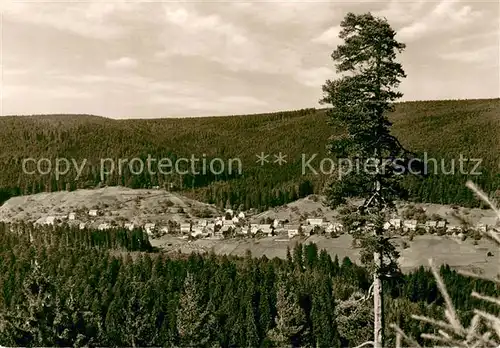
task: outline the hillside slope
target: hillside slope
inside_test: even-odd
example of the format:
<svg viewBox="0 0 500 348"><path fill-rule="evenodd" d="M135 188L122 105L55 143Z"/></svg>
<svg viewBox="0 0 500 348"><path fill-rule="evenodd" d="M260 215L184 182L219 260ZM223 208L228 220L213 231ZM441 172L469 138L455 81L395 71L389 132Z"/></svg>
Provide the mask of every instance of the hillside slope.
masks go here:
<svg viewBox="0 0 500 348"><path fill-rule="evenodd" d="M218 216L222 213L214 207L185 197L175 193L166 192L162 190L150 190L142 189L136 190L123 187L108 187L94 190L78 190L71 192L63 191L51 193L41 193L33 195L9 198L0 208L0 221L9 222L19 221L44 223L47 217L51 216L65 221L69 213L76 213L76 222L91 222L95 227L99 224L104 222L120 224L130 222L140 225L149 222L155 222L165 224L169 221L181 223L188 221L202 213ZM89 217L88 212L92 209L99 210L102 216L94 217Z"/></svg>
<svg viewBox="0 0 500 348"><path fill-rule="evenodd" d="M428 203L410 203L409 202L396 202L396 207L400 218L404 219L406 211L423 211L427 220L433 220L439 217L439 219L446 220L449 226L459 227L466 223L468 226L487 225L492 225L496 219L496 215L494 211L490 209L468 208L457 206L444 205ZM339 209L334 210L324 205L326 198L322 196L312 195L311 196L297 200L283 206L273 208L255 215L252 218L256 221L271 219L287 220L291 223L297 223L302 222L307 218L322 218L326 221L336 221L341 217ZM361 204L360 200L350 202L356 204Z"/></svg>
<svg viewBox="0 0 500 348"><path fill-rule="evenodd" d="M283 204L322 190L327 177L310 172L302 173L302 154L306 160L317 154L311 165L317 170L321 158L327 156L326 145L329 137L340 130L327 126L326 110L309 109L271 114L199 118L114 120L92 116L41 116L0 118L0 160L4 167L0 175L0 202L11 195L70 189L96 187L100 181L100 159L110 158L114 160L139 158L145 162L149 154L153 159L170 158L173 162L180 157L206 159L207 164L214 158L222 158L226 167L222 174L191 175L161 174L149 175L145 169L141 175L133 175L126 164L120 174L116 168L114 173L105 177L105 183L111 186L120 185L135 188L168 185L184 194L222 207L228 205L262 209ZM480 158L482 175L470 177L489 192L494 192L500 185L498 164L500 160L500 99L483 100L400 102L390 117L393 122L393 132L407 148L430 158L445 159L446 170L451 170L451 160L455 159L456 171L460 154L466 158ZM478 202L463 185L468 176L456 175L432 175L423 182L410 180L406 183L416 200L441 204L454 203L472 206ZM80 164L87 160L79 179L74 168L56 181L55 172L45 175L22 174L22 159L29 158L51 158L53 163L58 156ZM241 159L241 174L235 169L228 174L229 159ZM268 154L270 163L258 165L256 154ZM281 166L272 162L280 152L287 156Z"/></svg>

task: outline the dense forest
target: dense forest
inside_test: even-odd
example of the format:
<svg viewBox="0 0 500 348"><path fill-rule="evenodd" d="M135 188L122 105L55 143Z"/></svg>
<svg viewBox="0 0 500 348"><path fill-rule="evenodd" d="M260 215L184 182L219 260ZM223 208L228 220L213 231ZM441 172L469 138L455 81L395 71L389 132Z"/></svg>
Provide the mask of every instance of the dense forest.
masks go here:
<svg viewBox="0 0 500 348"><path fill-rule="evenodd" d="M1 117L0 122L0 135L2 171L0 175L0 203L11 196L49 191L89 188L105 185L121 185L134 188L158 186L181 191L187 196L221 206L264 209L284 204L312 193L321 193L327 179L327 175L315 175L307 169L304 176L302 172L302 153L308 161L315 153L318 156L310 164L318 171L320 159L328 157L326 146L329 137L343 131L329 126L325 110L306 109L296 111L224 117L116 120L87 115L47 115L16 117ZM445 161L445 172L455 167L455 175L434 174L419 180L410 178L405 182L415 201L471 206L479 204L464 186L465 181L470 178L492 195L500 185L499 167L500 159L500 99L487 100L399 102L390 117L393 131L405 147L413 151L421 158L427 152L427 158L437 158L438 172L442 174L441 159ZM154 159L168 158L173 162L180 158L198 158L200 168L202 158L208 163L214 158L222 158L227 168L217 176L208 170L205 174L160 174L153 166L154 176L145 169L138 175L138 161L130 168L127 162L118 172L118 160L140 158L145 164L149 155ZM22 163L27 158L52 160L52 171L48 174L23 174ZM458 174L460 154L465 158L482 159L479 177ZM57 158L67 158L71 165L69 172L57 178L53 167ZM100 160L109 158L115 161L115 171L101 179ZM229 159L241 159L242 173L228 171ZM255 161L261 152L269 154L269 162L262 166ZM287 162L280 165L272 163L279 151L285 154ZM79 178L73 164L81 165L85 159L85 164ZM42 171L49 170L47 161L41 167ZM35 172L35 162L26 167ZM464 166L472 171L474 162Z"/></svg>
<svg viewBox="0 0 500 348"><path fill-rule="evenodd" d="M201 255L168 254L153 250L143 232L119 230L99 231L74 229L67 226L51 227L36 227L25 224L0 224L0 344L4 346L207 346L237 347L278 346L288 344L312 347L351 347L371 339L373 322L371 300L364 299L372 280L365 269L354 264L348 259L332 258L313 244L297 244L288 254L286 259L277 259L218 256L212 253ZM443 319L443 299L430 272L421 268L409 274L387 280L385 288L385 322L397 324L409 334L418 337L421 332L431 330L427 325L411 319L409 314L421 314ZM498 309L468 296L473 289L488 295L498 293L495 283L465 278L444 265L440 271L453 301L461 316L471 319L471 308L482 308L498 315ZM387 326L387 346L394 346L394 335Z"/></svg>

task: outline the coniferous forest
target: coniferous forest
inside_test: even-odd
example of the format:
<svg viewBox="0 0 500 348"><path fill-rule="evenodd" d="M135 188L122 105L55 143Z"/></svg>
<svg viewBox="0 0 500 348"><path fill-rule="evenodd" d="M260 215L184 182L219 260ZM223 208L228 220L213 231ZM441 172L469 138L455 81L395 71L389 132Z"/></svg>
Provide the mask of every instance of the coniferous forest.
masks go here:
<svg viewBox="0 0 500 348"><path fill-rule="evenodd" d="M500 273L495 279L456 270L429 259L430 268L420 267L403 274L398 261L409 269L433 251L414 249L403 239L401 249L410 249L402 256L392 241L396 230L402 230L410 242L418 234L446 231L434 218L423 226L424 209L407 206L402 227L396 203L406 201L491 209L500 219L496 198L500 198L500 98L486 99L398 102L404 95L397 90L406 73L396 58L405 48L385 18L348 13L339 26L329 27L317 37L311 33L323 26L322 19L295 32L288 24L301 23L306 11L295 19L286 11L280 34L276 62L270 57L279 39L256 34L257 18L248 21L254 29L236 26L244 19L246 6L239 8L233 24L207 8L160 8L164 15L129 31L133 16L143 17L135 8L69 9L59 18L48 11L31 16L21 8L7 8L7 18L14 14L13 32L31 37L30 27L61 19L64 25L55 25L36 44L34 72L44 72L41 79L17 80L7 99L13 112L35 109L38 95L45 110L70 110L82 105L72 99L84 95L101 110L112 111L117 100L106 92L120 85L117 96L149 95L135 103L119 105L119 110L180 110L190 102L192 109L241 110L247 105L285 105L274 101L297 96L329 70L315 58L315 48L300 44L299 35L317 44L332 44L335 74L322 85L321 109L314 108L249 115L145 119L112 119L95 115L59 114L0 117L0 207L10 211L0 220L0 346L48 347L336 347L402 347L403 342L418 348L432 342L455 347L496 347L500 338ZM251 245L258 244L263 230L280 219L254 214L312 195L317 203L321 194L330 209L339 209L329 236L336 237L339 229L353 237L351 249L359 249L359 264L332 254L307 241L303 213L299 225L282 226L289 239L273 238L273 242L289 242L285 258L254 257L249 249L244 256L224 255L238 252L225 240L219 252L184 253L170 240L150 241L155 228L135 227L156 215L178 215L168 224L179 228L189 250L208 250L193 240L202 235L215 239L235 235L247 218L263 218ZM142 197L117 199L116 210L127 209L127 214L117 214L111 226L85 227L88 220L76 227L69 222L88 207L71 199L59 200L56 209L41 208L43 214L79 206L64 222L48 215L44 224L14 220L10 197L40 193L102 188L110 185L139 189L166 190L228 210L223 220L197 222L203 232L184 217L211 217L215 206L192 207L192 200L179 205L167 199L151 202ZM414 15L398 22L411 41L440 35L435 29L442 21L457 22L444 31L465 33L470 19L488 19L471 6L449 7L438 5L427 15L432 21L417 21ZM431 72L453 63L453 69L428 78L423 59L411 70L421 74L421 87L433 82L445 89L438 76L460 81L456 63L477 64L474 60L449 58L469 53L456 37L445 37L461 50L432 53L442 61ZM500 245L500 234L487 215L476 232L471 221L456 210L464 231L450 226L461 252L485 252L476 239L472 250L462 244L472 231ZM207 73L206 77L226 88L209 95L203 78L192 85L184 72ZM271 79L282 87L290 80L301 84L265 100L259 96L273 89ZM35 103L28 109L17 106L16 91L26 92ZM128 33L137 59L128 53L115 60ZM69 86L85 80L85 88L105 82L91 94ZM96 211L104 202L91 208L88 216L112 216L116 211ZM324 232L322 220L308 219L308 228ZM56 58L49 74L42 46ZM382 11L398 17L405 12L392 4ZM467 36L477 41L492 36L489 32ZM345 205L349 198L363 199L360 205ZM80 35L81 28L93 27L93 35ZM144 41L144 31L162 30ZM256 69L241 69L241 63L255 63ZM50 41L64 43L60 50L50 46ZM95 48L93 60L82 54ZM166 70L178 70L181 82ZM29 53L22 45L11 45L20 52ZM132 229L115 225L129 220ZM436 96L418 92L406 97ZM14 208L23 213L27 200ZM179 87L181 94L163 97ZM283 28L294 37L281 38ZM344 43L330 40L335 32ZM265 17L267 35L273 27ZM343 159L351 166L346 174ZM243 54L233 57L235 47ZM496 256L488 249L485 258ZM28 220L38 214L24 214ZM145 58L154 51L154 60ZM3 115L3 93L0 108Z"/></svg>
<svg viewBox="0 0 500 348"><path fill-rule="evenodd" d="M0 224L0 343L5 346L195 346L245 347L296 345L314 347L352 347L372 338L372 302L366 297L372 279L365 269L354 264L348 259L333 258L313 244L297 244L284 259L241 257L173 253L168 254L154 250L143 232L116 229L105 231L79 230L68 226L44 227L22 224ZM388 279L384 289L386 322L398 324L407 334L417 337L431 328L410 318L411 313L443 318L443 299L430 272L421 268L398 279ZM473 289L488 295L499 293L496 285L487 281L468 279L443 266L440 270L453 302L462 317L470 319L474 307L498 314L498 308L468 296ZM386 324L387 346L394 346L394 336Z"/></svg>
<svg viewBox="0 0 500 348"><path fill-rule="evenodd" d="M319 169L321 159L330 156L326 147L329 137L340 131L325 126L327 119L325 110L306 109L268 114L221 117L118 120L86 115L46 115L19 117L1 117L0 122L0 141L2 145L0 183L0 203L12 196L33 193L120 185L134 188L159 187L179 191L191 197L208 203L245 209L254 208L262 210L287 203L313 193L321 193L329 176L323 175ZM498 162L500 151L499 121L500 99L482 100L399 102L389 118L393 123L392 130L405 147L415 152L419 158L434 158L437 162L437 172L421 180L409 179L405 181L413 200L432 203L476 206L480 204L464 186L467 179L471 179L493 196L500 185ZM215 158L223 158L226 168L222 173L178 174L149 174L148 170L140 170L138 161L131 167L126 162L120 174L117 160L139 158L146 165L148 155L157 160L167 158L174 162L180 158L197 158L196 171L201 171L202 159L208 163ZM461 155L466 159L480 159L479 175L466 175L459 173ZM66 158L70 164L66 174L57 177L54 171L56 158ZM115 171L100 178L100 160L114 159ZM27 169L35 174L23 174L22 161L27 158L51 160L52 169L48 167L48 161L42 162L39 171L34 161L27 164ZM317 154L310 164L319 174L315 174L307 168L302 174L302 153L307 161ZM241 159L241 174L235 169L229 174L229 159ZM261 152L268 154L270 162L262 166L255 161ZM272 163L279 151L287 156L282 166ZM476 160L464 164L467 173L473 170ZM81 165L86 160L79 177L74 164ZM434 163L429 161L429 171L434 173Z"/></svg>

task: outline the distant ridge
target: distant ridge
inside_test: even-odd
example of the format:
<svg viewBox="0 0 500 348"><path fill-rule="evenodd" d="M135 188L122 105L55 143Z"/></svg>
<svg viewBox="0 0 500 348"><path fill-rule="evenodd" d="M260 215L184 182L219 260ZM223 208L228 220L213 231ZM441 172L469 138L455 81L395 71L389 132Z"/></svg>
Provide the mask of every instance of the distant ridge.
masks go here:
<svg viewBox="0 0 500 348"><path fill-rule="evenodd" d="M0 117L16 117L37 118L63 118L82 117L97 118L101 118L112 119L107 117L98 115L90 114L29 114L25 115L5 115Z"/></svg>
<svg viewBox="0 0 500 348"><path fill-rule="evenodd" d="M305 108L294 110L280 110L261 113L241 114L234 114L211 116L213 115L195 116L177 116L173 115L169 116L153 117L152 118L144 116L122 118L120 117L113 117L90 114L37 114L15 115L5 115L1 117L81 117L97 117L112 120L146 120L169 119L183 119L190 118L188 119L208 118L206 117L215 118L219 118L248 116L269 115L296 112L302 110L306 110L325 111L329 109L329 107L313 107L309 108ZM439 102L476 101L496 101L500 102L500 98L486 98L466 99L462 99L439 99L417 100L410 100L395 102L394 105L417 103Z"/></svg>
<svg viewBox="0 0 500 348"><path fill-rule="evenodd" d="M106 177L103 183L112 186L120 185L135 188L170 185L191 197L223 207L228 206L263 209L284 204L313 193L321 193L329 175L315 174L308 170L302 174L302 155L309 157L317 155L312 164L318 170L320 160L329 156L326 147L329 137L342 131L328 124L326 109L306 109L263 114L209 117L145 119L113 119L91 115L43 115L23 117L0 117L0 161L3 165L0 174L0 197L56 190L97 187L101 181L99 167L101 159L138 158L145 162L148 155L157 159L195 158L210 160L217 157L225 161L236 158L242 161L242 174L223 171L219 174L193 175L145 175L133 175L126 166L121 175L116 172ZM407 148L419 154L444 161L448 170L452 159L458 161L459 156L481 160L481 175L470 177L492 195L500 186L500 98L492 99L445 101L414 101L397 103L389 118L393 125L393 132ZM432 175L424 181L411 180L406 183L414 200L432 203L470 206L480 204L464 184L469 177L459 174L449 175ZM48 158L53 160L59 157L81 161L85 159L89 162L77 181L74 169L58 180L52 175L22 175L22 160L26 158ZM279 151L286 155L286 162L279 166L272 162ZM264 165L256 164L256 155L264 152L270 161Z"/></svg>

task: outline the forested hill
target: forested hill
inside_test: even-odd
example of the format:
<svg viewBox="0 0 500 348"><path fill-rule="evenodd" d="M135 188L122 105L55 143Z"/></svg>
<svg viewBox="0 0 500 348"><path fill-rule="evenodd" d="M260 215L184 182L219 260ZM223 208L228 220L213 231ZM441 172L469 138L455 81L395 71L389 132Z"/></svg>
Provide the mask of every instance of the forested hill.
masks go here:
<svg viewBox="0 0 500 348"><path fill-rule="evenodd" d="M94 187L101 185L123 185L134 188L157 186L170 188L210 203L264 209L271 206L284 204L305 195L322 190L327 175L315 175L309 170L302 174L302 153L306 160L317 154L310 166L319 171L320 159L327 156L326 145L329 137L339 131L328 126L325 110L308 109L269 114L220 117L116 120L90 115L47 115L0 118L0 137L2 169L0 173L1 201L11 195L27 194L45 191ZM500 99L480 100L403 102L397 105L390 118L394 124L393 131L405 147L420 154L427 152L427 156L446 160L445 170L449 171L455 158L455 172L459 170L459 156L482 159L481 175L471 178L489 192L494 192L500 185L499 171L500 155ZM463 184L468 177L460 174L450 175L433 175L421 182L410 180L406 183L411 189L414 198L425 202L471 205L477 202ZM142 175L133 175L126 163L122 173L118 173L118 159L142 158L145 164L149 153L152 159L170 158L174 164L176 159L193 157L206 161L207 173L196 175L149 175L145 169ZM51 158L53 166L57 157L67 159L80 165L87 160L79 179L74 168L57 180L53 169L50 174L23 174L22 160L26 158ZM100 159L112 158L116 163L115 172L100 182ZM223 159L226 171L219 175L210 175L209 162L216 157ZM241 159L242 173L237 173L237 162L233 161L233 173L228 173L229 159ZM256 162L256 154L269 154L269 163L262 165ZM283 164L272 163L280 152L286 156ZM216 163L214 167L218 170L221 163ZM158 172L153 161L153 171ZM36 169L31 162L30 170Z"/></svg>

